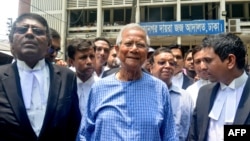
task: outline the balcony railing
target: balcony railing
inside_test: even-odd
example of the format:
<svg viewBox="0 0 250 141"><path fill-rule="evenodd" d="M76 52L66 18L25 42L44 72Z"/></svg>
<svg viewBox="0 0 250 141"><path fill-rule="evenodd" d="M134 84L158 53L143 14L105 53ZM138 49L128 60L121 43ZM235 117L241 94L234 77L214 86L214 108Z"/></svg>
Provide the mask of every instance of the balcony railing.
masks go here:
<svg viewBox="0 0 250 141"><path fill-rule="evenodd" d="M99 0L67 0L67 4L68 8L77 8L90 7L97 7L97 1ZM133 0L102 0L102 6L106 7L119 6L127 6L132 4L133 2ZM151 4L153 5L157 4L162 5L164 2L165 4L172 3L177 3L177 0L140 0L139 3L143 5L147 4ZM181 3L194 3L215 2L220 2L220 0L180 0Z"/></svg>

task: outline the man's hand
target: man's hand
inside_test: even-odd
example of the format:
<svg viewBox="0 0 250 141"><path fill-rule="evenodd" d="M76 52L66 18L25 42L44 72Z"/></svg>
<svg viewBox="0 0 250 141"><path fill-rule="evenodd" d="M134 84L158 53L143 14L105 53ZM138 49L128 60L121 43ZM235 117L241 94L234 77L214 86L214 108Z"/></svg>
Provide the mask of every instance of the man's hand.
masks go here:
<svg viewBox="0 0 250 141"><path fill-rule="evenodd" d="M65 60L59 59L55 61L55 64L60 66L64 66L67 67L68 66L67 62L63 61Z"/></svg>

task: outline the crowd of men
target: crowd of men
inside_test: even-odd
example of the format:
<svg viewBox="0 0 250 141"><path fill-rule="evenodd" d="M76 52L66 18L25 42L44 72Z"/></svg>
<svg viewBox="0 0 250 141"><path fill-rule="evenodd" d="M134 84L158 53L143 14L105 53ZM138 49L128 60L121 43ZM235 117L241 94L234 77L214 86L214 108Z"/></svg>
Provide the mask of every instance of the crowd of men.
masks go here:
<svg viewBox="0 0 250 141"><path fill-rule="evenodd" d="M60 44L61 40L59 33L50 27L47 22L42 16L32 13L26 13L19 16L14 23L9 36L9 40L14 61L0 67L0 141L46 141L50 140L71 141L115 141L119 140L134 141L217 141L224 140L224 125L242 125L249 124L250 98L250 79L246 70L246 49L241 39L232 33L224 33L206 36L200 44L185 52L181 45L171 45L155 49L150 47L150 39L147 33L139 24L133 23L127 24L120 30L115 44L111 44L109 40L103 37L99 37L92 40L77 38L72 39L66 46L67 61L60 60L61 50Z"/></svg>

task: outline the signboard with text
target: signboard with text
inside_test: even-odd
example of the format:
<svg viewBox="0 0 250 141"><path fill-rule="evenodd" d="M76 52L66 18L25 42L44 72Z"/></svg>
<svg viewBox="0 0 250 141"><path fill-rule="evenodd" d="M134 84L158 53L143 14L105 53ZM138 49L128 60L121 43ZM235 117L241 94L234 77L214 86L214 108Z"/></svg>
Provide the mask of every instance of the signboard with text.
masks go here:
<svg viewBox="0 0 250 141"><path fill-rule="evenodd" d="M147 31L149 36L173 36L192 35L199 35L216 34L224 32L224 20L196 20L198 21L193 21L172 22L144 22L139 24Z"/></svg>

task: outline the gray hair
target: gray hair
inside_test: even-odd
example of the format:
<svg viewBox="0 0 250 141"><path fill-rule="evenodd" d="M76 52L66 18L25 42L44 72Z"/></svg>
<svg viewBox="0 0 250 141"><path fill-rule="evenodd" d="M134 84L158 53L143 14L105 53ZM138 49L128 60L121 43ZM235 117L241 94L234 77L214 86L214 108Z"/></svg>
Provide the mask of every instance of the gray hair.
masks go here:
<svg viewBox="0 0 250 141"><path fill-rule="evenodd" d="M121 29L117 37L116 41L116 45L120 46L119 45L121 44L122 40L122 33L126 30L130 29L134 29L139 30L144 32L146 36L146 43L148 48L150 45L150 40L146 30L139 25L140 24L135 23L131 23L129 24L128 24L121 28Z"/></svg>

